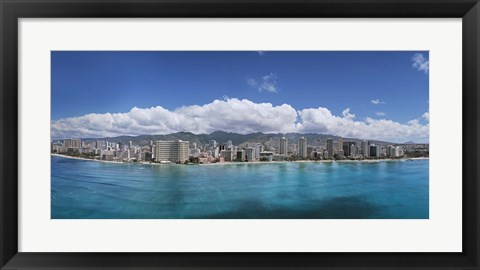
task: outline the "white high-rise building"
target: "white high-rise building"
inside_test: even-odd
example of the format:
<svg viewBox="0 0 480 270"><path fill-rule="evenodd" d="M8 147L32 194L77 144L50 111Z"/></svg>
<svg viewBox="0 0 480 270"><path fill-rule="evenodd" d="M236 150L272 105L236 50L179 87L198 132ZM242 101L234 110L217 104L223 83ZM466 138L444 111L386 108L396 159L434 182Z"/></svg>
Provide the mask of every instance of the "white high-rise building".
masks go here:
<svg viewBox="0 0 480 270"><path fill-rule="evenodd" d="M261 151L262 153L263 151L263 145L259 144L261 143L256 143L255 146L255 158L253 159L259 159Z"/></svg>
<svg viewBox="0 0 480 270"><path fill-rule="evenodd" d="M308 157L307 156L307 139L305 137L301 137L298 141L298 145L299 147L298 152L298 156L304 158Z"/></svg>
<svg viewBox="0 0 480 270"><path fill-rule="evenodd" d="M334 150L333 143L333 139L331 138L327 138L326 141L326 149L328 153L328 158L332 158L334 153L332 152L334 152L333 148Z"/></svg>
<svg viewBox="0 0 480 270"><path fill-rule="evenodd" d="M284 137L283 136L280 140L280 149L279 154L282 155L287 156L288 148L288 143L286 138Z"/></svg>
<svg viewBox="0 0 480 270"><path fill-rule="evenodd" d="M177 162L186 162L189 158L189 141L184 141L178 140L180 141L157 141L155 147L155 161L158 162L164 161Z"/></svg>

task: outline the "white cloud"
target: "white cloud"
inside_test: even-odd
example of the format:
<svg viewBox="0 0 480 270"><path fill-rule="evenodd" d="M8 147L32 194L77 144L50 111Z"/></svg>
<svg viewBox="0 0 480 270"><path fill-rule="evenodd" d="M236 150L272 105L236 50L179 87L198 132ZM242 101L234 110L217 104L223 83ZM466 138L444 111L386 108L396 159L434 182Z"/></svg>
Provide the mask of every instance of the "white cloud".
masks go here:
<svg viewBox="0 0 480 270"><path fill-rule="evenodd" d="M376 105L383 104L387 104L385 102L378 99L375 99L371 100L371 103Z"/></svg>
<svg viewBox="0 0 480 270"><path fill-rule="evenodd" d="M418 70L419 71L423 71L426 73L430 72L429 71L429 60L421 53L415 53L411 59L413 63L412 62L412 67Z"/></svg>
<svg viewBox="0 0 480 270"><path fill-rule="evenodd" d="M378 116L386 116L386 113L384 112L376 112L375 114Z"/></svg>
<svg viewBox="0 0 480 270"><path fill-rule="evenodd" d="M263 56L265 53L265 51L257 51L257 53L261 56Z"/></svg>
<svg viewBox="0 0 480 270"><path fill-rule="evenodd" d="M260 92L266 91L267 92L273 93L277 93L279 88L278 89L278 85L277 81L278 77L275 73L272 73L265 75L259 80L257 80L253 78L247 78L247 84L252 87L257 89Z"/></svg>
<svg viewBox="0 0 480 270"><path fill-rule="evenodd" d="M306 109L299 111L299 113L302 123L297 125L297 131L302 132L307 132L331 134L346 137L366 139L373 139L397 142L402 142L410 140L419 141L428 141L429 131L429 126L419 124L417 120L404 124L384 119L376 119L368 118L363 121L356 121L355 116L351 114L346 110L343 111L343 117L335 116L326 108L318 108L316 109Z"/></svg>
<svg viewBox="0 0 480 270"><path fill-rule="evenodd" d="M427 121L429 121L429 112L425 112L422 116L422 118L423 118Z"/></svg>
<svg viewBox="0 0 480 270"><path fill-rule="evenodd" d="M222 100L215 100L208 104L181 107L171 111L160 106L148 108L132 108L129 112L123 113L89 114L82 116L62 119L52 122L52 137L56 138L75 137L97 137L127 135L154 134L167 134L182 131L197 133L208 133L219 130L241 133L264 132L294 132L297 114L294 108L286 104L275 106L269 103L255 103L245 99L241 100L234 98Z"/></svg>
<svg viewBox="0 0 480 270"><path fill-rule="evenodd" d="M347 107L340 116L335 116L326 108L321 107L304 109L297 111L290 105L286 104L275 106L269 103L257 103L244 99L229 98L224 100L217 100L201 106L197 105L180 107L174 110L169 110L160 106L148 108L132 108L129 112L123 113L89 114L78 117L66 118L53 121L51 126L53 138L86 137L103 137L125 135L160 134L166 134L184 131L195 133L209 133L219 130L244 134L256 132L273 133L286 133L290 132L331 134L346 137L383 140L395 142L414 141L428 141L429 131L429 124L420 124L419 120L415 119L404 124L390 120L368 118L362 121L356 120L356 116Z"/></svg>

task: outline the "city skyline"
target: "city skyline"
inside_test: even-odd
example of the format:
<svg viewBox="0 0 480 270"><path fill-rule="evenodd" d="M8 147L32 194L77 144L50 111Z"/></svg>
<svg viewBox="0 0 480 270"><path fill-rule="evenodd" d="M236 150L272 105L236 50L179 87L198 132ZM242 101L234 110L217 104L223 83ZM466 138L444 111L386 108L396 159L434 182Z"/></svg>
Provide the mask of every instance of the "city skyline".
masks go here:
<svg viewBox="0 0 480 270"><path fill-rule="evenodd" d="M52 139L79 137L112 137L124 135L169 134L182 131L197 134L211 133L218 130L243 134L259 132L268 133L314 133L353 138L381 140L399 143L409 141L428 144L429 130L428 87L429 60L427 52L254 52L52 52Z"/></svg>

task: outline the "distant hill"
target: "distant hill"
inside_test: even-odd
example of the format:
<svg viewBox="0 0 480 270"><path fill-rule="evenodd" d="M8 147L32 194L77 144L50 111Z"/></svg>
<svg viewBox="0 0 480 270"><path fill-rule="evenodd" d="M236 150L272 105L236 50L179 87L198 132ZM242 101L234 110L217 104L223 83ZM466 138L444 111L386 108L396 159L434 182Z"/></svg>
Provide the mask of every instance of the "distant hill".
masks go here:
<svg viewBox="0 0 480 270"><path fill-rule="evenodd" d="M335 141L342 137L325 134L321 134L309 133L305 134L295 133L288 133L284 134L278 133L261 133L261 132L246 134L242 134L220 131L216 131L209 134L195 134L188 132L179 132L166 135L151 135L125 136L98 138L80 138L85 141L94 141L98 140L122 143L125 144L131 141L136 145L144 146L149 144L150 141L167 140L182 140L201 145L207 144L212 140L214 140L221 144L231 140L234 145L239 145L244 146L248 144L261 143L268 147L274 147L279 144L280 137L286 137L289 144L298 143L298 139L302 137L306 138L309 145L318 146L324 146L327 138L331 138ZM391 144L391 142L369 140L370 142L381 145L387 144ZM344 141L348 140L359 141L361 139L349 138L343 138Z"/></svg>

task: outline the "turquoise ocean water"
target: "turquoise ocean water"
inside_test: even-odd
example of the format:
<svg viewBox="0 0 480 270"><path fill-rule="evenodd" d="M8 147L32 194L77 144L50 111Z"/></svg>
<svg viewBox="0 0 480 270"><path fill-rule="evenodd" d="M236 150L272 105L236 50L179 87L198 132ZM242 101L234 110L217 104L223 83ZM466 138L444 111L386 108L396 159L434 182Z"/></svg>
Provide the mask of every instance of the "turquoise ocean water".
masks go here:
<svg viewBox="0 0 480 270"><path fill-rule="evenodd" d="M247 218L256 219L429 219L429 160L401 161L389 161L374 163L288 163L209 165L159 165L117 164L71 159L51 156L51 218L56 219L208 219L216 218L241 219Z"/></svg>

